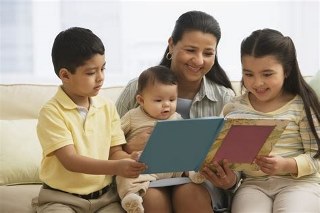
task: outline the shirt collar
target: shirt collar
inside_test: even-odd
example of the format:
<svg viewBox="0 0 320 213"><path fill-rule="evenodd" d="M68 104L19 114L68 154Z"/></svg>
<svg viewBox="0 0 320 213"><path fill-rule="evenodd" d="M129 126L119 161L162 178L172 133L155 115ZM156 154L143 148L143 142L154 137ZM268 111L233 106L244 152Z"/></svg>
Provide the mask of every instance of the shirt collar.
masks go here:
<svg viewBox="0 0 320 213"><path fill-rule="evenodd" d="M204 76L202 80L199 92L196 94L195 101L201 101L205 96L210 100L215 102L218 101L217 96L216 98L215 93L216 89L214 88L213 87L213 83L209 82L209 80Z"/></svg>
<svg viewBox="0 0 320 213"><path fill-rule="evenodd" d="M63 90L61 86L59 86L58 90L55 96L55 99L66 109L78 109L78 107L70 98ZM91 107L96 108L98 108L104 105L103 101L99 98L97 97L90 97L90 109Z"/></svg>

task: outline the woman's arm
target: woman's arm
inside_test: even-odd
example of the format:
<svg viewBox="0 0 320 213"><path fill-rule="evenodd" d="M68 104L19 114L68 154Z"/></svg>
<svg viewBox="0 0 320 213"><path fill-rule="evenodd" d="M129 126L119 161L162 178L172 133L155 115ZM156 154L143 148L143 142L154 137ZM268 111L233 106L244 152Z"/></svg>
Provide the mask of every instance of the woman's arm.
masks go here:
<svg viewBox="0 0 320 213"><path fill-rule="evenodd" d="M121 117L127 112L131 109L135 108L139 105L138 104L136 101L136 95L138 84L138 83L137 79L132 79L124 89L118 98L116 102L116 106L119 116Z"/></svg>

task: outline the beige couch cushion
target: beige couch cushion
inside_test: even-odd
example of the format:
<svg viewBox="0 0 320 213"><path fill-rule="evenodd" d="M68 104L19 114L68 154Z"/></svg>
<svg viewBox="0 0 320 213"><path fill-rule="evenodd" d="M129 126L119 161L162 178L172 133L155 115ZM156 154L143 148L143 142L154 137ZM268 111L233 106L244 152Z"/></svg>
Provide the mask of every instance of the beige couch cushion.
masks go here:
<svg viewBox="0 0 320 213"><path fill-rule="evenodd" d="M0 119L32 119L37 118L40 109L42 105L52 97L55 93L57 89L57 86L30 85L20 84L22 85L0 85L0 101L1 105L0 112Z"/></svg>
<svg viewBox="0 0 320 213"><path fill-rule="evenodd" d="M40 183L39 176L39 167L41 160L41 147L37 137L36 131L37 119L25 119L21 120L0 120L0 133L1 139L0 143L1 147L0 152L0 185L16 184L29 183Z"/></svg>
<svg viewBox="0 0 320 213"><path fill-rule="evenodd" d="M320 98L320 69L316 74L316 75L311 78L309 82L310 85L314 90L319 98Z"/></svg>
<svg viewBox="0 0 320 213"><path fill-rule="evenodd" d="M55 95L58 86L54 85L43 85L21 84L13 84L11 85L0 85L0 119L10 120L13 119L34 119L38 117L38 114L42 106L51 98ZM103 88L99 94L104 97L110 99L115 102L124 87L119 86L115 86L113 87Z"/></svg>

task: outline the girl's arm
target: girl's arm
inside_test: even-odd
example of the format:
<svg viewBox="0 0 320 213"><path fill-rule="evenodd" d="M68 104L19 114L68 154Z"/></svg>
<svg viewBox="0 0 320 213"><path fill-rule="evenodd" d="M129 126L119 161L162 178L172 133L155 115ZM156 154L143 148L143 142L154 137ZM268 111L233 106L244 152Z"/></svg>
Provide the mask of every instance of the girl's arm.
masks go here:
<svg viewBox="0 0 320 213"><path fill-rule="evenodd" d="M315 138L310 129L306 115L303 112L303 118L300 122L299 125L300 133L305 153L298 156L294 158L297 164L298 172L296 176L297 178L308 175L316 173L318 173L320 169L320 159L318 158L313 158L313 157L316 153L318 149L317 143ZM311 111L312 115L313 122L317 131L318 136L320 136L320 125L313 111Z"/></svg>

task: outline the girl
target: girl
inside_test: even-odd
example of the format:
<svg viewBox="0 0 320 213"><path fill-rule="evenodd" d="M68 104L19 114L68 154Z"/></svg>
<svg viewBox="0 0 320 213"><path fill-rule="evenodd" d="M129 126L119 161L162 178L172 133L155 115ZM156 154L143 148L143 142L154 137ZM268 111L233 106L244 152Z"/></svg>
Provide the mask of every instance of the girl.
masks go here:
<svg viewBox="0 0 320 213"><path fill-rule="evenodd" d="M262 118L277 118L291 120L269 156L257 156L255 162L261 170L254 172L247 172L243 174L243 182L235 194L232 205L232 212L241 213L257 212L261 213L284 212L320 212L320 162L319 158L320 134L320 103L315 93L302 77L297 60L295 47L292 40L288 37L283 36L280 32L270 29L256 30L241 43L242 82L247 92L233 101L224 108L223 114L227 117Z"/></svg>

